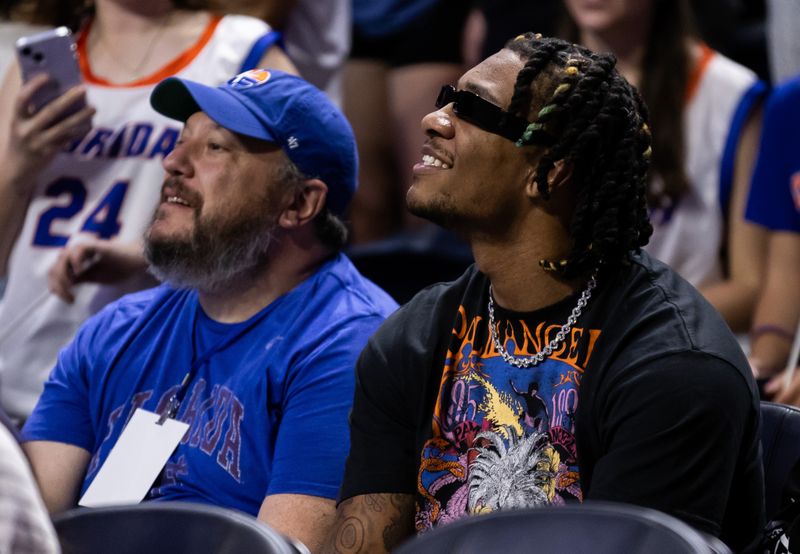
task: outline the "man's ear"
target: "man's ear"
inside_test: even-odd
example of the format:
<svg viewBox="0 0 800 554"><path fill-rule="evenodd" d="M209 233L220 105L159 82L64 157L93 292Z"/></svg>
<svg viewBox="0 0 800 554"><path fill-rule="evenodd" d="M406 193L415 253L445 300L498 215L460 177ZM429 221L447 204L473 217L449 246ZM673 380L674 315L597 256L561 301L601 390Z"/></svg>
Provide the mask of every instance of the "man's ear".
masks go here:
<svg viewBox="0 0 800 554"><path fill-rule="evenodd" d="M562 159L555 162L548 174L547 178L548 188L551 193L555 193L558 189L571 180L573 167ZM536 171L532 169L528 177L526 185L526 191L529 196L533 198L539 195L538 186L536 183Z"/></svg>
<svg viewBox="0 0 800 554"><path fill-rule="evenodd" d="M573 168L572 164L569 164L562 159L555 162L553 167L548 174L548 185L550 190L554 191L570 181L572 176Z"/></svg>
<svg viewBox="0 0 800 554"><path fill-rule="evenodd" d="M328 188L324 182L318 179L309 179L304 182L302 187L295 194L288 206L283 210L278 218L278 224L285 229L291 229L300 227L313 220L324 208L326 203Z"/></svg>

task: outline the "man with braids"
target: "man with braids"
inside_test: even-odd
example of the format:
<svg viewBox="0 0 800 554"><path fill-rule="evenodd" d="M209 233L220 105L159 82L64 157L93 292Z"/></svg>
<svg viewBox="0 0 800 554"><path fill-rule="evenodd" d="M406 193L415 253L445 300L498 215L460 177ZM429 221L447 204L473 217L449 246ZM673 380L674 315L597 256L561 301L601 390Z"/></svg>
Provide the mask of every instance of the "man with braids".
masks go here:
<svg viewBox="0 0 800 554"><path fill-rule="evenodd" d="M616 72L614 58L562 41L526 33L462 76L454 87L444 86L433 111L421 121L427 137L407 200L410 211L455 229L469 239L476 263L459 280L429 287L389 318L369 341L357 364L357 384L350 424L351 444L334 531L328 539L329 552L386 552L410 535L469 515L491 511L588 500L616 501L652 507L674 515L744 552L757 546L763 521L763 488L758 436L759 403L746 360L719 314L687 282L640 250L650 236L645 199L650 140L645 107L635 90ZM514 390L529 390L533 382L547 407L547 420L535 429L526 404Z"/></svg>

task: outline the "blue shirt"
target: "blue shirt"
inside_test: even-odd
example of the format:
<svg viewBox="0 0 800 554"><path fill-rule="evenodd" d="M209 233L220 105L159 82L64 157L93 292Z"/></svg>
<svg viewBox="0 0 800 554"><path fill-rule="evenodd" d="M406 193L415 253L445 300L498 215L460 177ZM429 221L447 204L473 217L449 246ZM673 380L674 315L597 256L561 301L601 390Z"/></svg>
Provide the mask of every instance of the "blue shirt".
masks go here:
<svg viewBox="0 0 800 554"><path fill-rule="evenodd" d="M160 287L121 298L90 319L62 352L34 412L24 426L23 440L46 440L72 444L93 453L80 494L86 491L136 407L161 413L193 362L215 347L221 347L194 373L175 417L191 425L147 497L152 499L197 501L235 508L256 515L266 494L291 493L336 498L349 445L347 417L353 396L355 362L367 339L397 304L376 286L362 277L344 255L338 255L297 287L271 303L244 323L224 324L211 320L202 312L196 291Z"/></svg>
<svg viewBox="0 0 800 554"><path fill-rule="evenodd" d="M766 106L758 159L754 172L746 210L746 219L775 231L787 231L800 232L800 77L788 81L775 89Z"/></svg>

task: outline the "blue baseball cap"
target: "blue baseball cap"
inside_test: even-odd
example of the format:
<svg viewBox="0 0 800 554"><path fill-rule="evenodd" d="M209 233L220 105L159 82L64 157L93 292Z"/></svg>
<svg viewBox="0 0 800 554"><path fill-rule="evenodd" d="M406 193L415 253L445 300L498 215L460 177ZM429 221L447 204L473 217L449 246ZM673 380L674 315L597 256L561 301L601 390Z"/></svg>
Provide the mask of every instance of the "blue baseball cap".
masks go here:
<svg viewBox="0 0 800 554"><path fill-rule="evenodd" d="M301 78L278 70L255 69L237 75L225 84L215 88L189 80L171 77L159 82L150 96L151 105L158 112L170 118L185 122L194 113L202 111L219 125L233 132L279 145L291 161L308 177L321 179L328 187L327 206L333 213L340 214L344 212L355 191L357 182L357 153L355 139L351 128L345 117L323 92Z"/></svg>

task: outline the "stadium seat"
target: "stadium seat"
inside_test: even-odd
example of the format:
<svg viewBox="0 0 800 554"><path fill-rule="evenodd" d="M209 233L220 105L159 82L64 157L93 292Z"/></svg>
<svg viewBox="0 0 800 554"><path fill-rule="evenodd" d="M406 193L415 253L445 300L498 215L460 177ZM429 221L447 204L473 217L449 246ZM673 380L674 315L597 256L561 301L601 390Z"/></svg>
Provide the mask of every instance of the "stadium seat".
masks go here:
<svg viewBox="0 0 800 554"><path fill-rule="evenodd" d="M237 554L303 554L308 552L304 546L292 542L251 516L235 511L213 506L178 502L149 502L136 505L98 508L80 508L67 511L54 517L53 521L64 554L142 554L209 554L214 553Z"/></svg>
<svg viewBox="0 0 800 554"><path fill-rule="evenodd" d="M780 505L781 493L791 470L800 459L800 410L790 406L768 402L761 402L761 433L762 451L765 480L765 503L767 520L772 519Z"/></svg>
<svg viewBox="0 0 800 554"><path fill-rule="evenodd" d="M489 553L516 554L535 552L539 554L589 554L730 554L731 550L716 538L706 536L671 516L651 509L623 504L603 502L589 502L582 504L521 510L508 510L467 518L435 529L409 541L396 550L394 554L485 554Z"/></svg>

